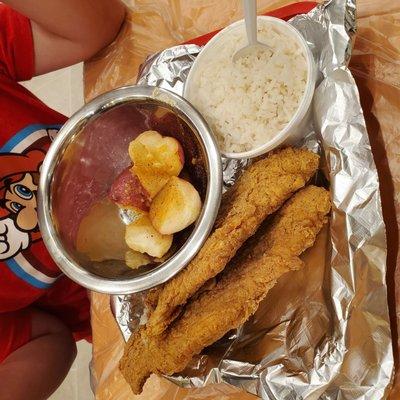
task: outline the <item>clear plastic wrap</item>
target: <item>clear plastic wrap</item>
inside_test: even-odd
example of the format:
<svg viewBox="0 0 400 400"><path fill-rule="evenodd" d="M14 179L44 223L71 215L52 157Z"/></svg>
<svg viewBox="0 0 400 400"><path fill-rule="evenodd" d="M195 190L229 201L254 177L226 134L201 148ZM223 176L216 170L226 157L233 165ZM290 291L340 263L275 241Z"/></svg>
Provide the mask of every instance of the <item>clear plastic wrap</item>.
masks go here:
<svg viewBox="0 0 400 400"><path fill-rule="evenodd" d="M399 132L396 119L400 111L398 79L399 43L398 31L399 17L392 2L386 1L379 2L379 11L376 3L360 0L358 4L359 14L359 32L356 42L351 65L360 89L360 95L366 117L372 146L380 175L384 214L387 228L389 249L388 272L389 302L391 306L392 322L395 322L394 283L398 240L395 210L399 211L398 196L393 203L393 193L399 193L399 181L400 176L398 143L395 139ZM228 6L229 2L221 1L221 10L215 10L215 2L207 1L180 2L144 2L138 1L133 4L134 10L130 21L138 24L124 26L124 36L105 54L86 67L86 93L88 98L113 87L135 82L137 69L144 56L161 49L222 26L236 18L240 6L239 2L234 1L234 7ZM117 368L117 364L122 352L123 343L116 324L109 310L109 296L94 294L93 299L94 355L93 364L93 375L98 399L195 399L248 399L255 398L227 385L213 385L200 389L181 389L161 378L154 377L146 384L144 393L140 396L132 396ZM259 2L276 7L284 2ZM139 38L147 32L153 32L152 37ZM207 21L207 27L198 25L198 20ZM129 32L136 32L139 37L132 38ZM154 34L161 31L160 36ZM166 45L163 40L169 41Z"/></svg>
<svg viewBox="0 0 400 400"><path fill-rule="evenodd" d="M234 21L243 17L242 10L242 0L124 0L129 9L126 21L118 38L114 43L85 65L85 99L88 100L106 91L122 86L135 83L139 68L147 56L167 48L223 27ZM289 0L258 0L257 4L259 12L276 9L294 2Z"/></svg>
<svg viewBox="0 0 400 400"><path fill-rule="evenodd" d="M396 400L400 398L399 352L400 344L399 338L400 310L400 260L399 251L400 203L400 61L400 2L389 0L376 1L372 0L359 0L358 5L358 30L353 51L350 67L357 84L372 149L379 176L383 213L386 227L387 239L387 273L388 299L394 346L394 351L396 371L392 390L389 396L390 400Z"/></svg>

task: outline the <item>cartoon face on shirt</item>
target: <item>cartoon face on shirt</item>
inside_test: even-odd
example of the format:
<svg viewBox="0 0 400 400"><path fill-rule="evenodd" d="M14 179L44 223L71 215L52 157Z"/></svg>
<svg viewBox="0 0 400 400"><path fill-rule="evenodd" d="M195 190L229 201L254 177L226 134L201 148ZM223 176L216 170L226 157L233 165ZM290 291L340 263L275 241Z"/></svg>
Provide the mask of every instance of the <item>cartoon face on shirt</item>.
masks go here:
<svg viewBox="0 0 400 400"><path fill-rule="evenodd" d="M40 234L38 225L37 208L37 191L39 179L39 171L45 155L43 151L39 150L31 150L22 154L14 153L4 153L0 154L0 172L4 177L0 181L0 260L8 259L15 256L22 251L28 248L30 244L40 239Z"/></svg>
<svg viewBox="0 0 400 400"><path fill-rule="evenodd" d="M21 142L17 142L13 145L19 147L16 153L12 147L6 152L0 152L0 261L16 257L30 247L32 243L39 241L41 237L38 221L37 210L37 193L41 168L45 155L45 151L59 130L55 128L44 128L37 130L33 129L29 136L23 138L22 142L27 144L26 149L21 151Z"/></svg>
<svg viewBox="0 0 400 400"><path fill-rule="evenodd" d="M7 190L5 191L4 204L5 208L16 217L14 219L17 227L22 231L28 232L35 230L38 226L36 192L37 194L37 182L39 177L39 173L25 173L20 180L15 181L9 185Z"/></svg>

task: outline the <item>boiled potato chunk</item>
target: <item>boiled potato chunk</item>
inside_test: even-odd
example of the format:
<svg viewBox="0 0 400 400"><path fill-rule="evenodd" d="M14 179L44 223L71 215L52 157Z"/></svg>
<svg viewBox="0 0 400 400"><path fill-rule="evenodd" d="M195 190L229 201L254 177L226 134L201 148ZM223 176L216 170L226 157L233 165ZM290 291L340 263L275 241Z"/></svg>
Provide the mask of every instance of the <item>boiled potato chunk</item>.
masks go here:
<svg viewBox="0 0 400 400"><path fill-rule="evenodd" d="M178 177L172 177L164 187L159 192L152 202L149 213L151 222L157 231L165 235L170 235L184 229L193 223L198 217L200 213L202 205L199 194L192 184Z"/></svg>
<svg viewBox="0 0 400 400"><path fill-rule="evenodd" d="M154 173L143 170L133 167L132 169L133 173L137 175L141 184L146 189L152 199L156 196L156 195L170 179L170 175L160 173L154 176Z"/></svg>
<svg viewBox="0 0 400 400"><path fill-rule="evenodd" d="M129 144L129 155L134 165L133 170L138 177L145 189L150 193L153 198L166 183L171 176L178 176L182 170L184 165L184 153L182 147L178 141L171 137L164 137L159 133L155 131L145 131Z"/></svg>
<svg viewBox="0 0 400 400"><path fill-rule="evenodd" d="M125 261L128 267L132 269L137 269L152 262L152 259L146 254L131 250L128 250L125 254Z"/></svg>
<svg viewBox="0 0 400 400"><path fill-rule="evenodd" d="M145 214L132 223L126 226L125 237L126 243L130 249L142 253L146 253L150 256L160 258L167 253L172 244L173 239L173 235L164 235L158 232L153 226L147 214Z"/></svg>

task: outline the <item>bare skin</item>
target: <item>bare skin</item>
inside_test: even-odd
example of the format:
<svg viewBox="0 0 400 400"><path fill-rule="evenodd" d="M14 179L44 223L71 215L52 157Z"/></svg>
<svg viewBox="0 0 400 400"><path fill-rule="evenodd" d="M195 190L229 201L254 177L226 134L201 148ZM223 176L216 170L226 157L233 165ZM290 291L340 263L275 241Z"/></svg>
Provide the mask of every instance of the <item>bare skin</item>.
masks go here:
<svg viewBox="0 0 400 400"><path fill-rule="evenodd" d="M76 346L70 330L58 318L38 310L32 310L32 340L11 354L0 365L0 382L8 382L0 385L0 400L43 400L48 398L57 388L65 378L76 356Z"/></svg>
<svg viewBox="0 0 400 400"><path fill-rule="evenodd" d="M88 59L114 40L121 26L125 13L125 9L121 1L117 0L3 0L1 1L31 19L35 51L35 74L39 75L48 72Z"/></svg>

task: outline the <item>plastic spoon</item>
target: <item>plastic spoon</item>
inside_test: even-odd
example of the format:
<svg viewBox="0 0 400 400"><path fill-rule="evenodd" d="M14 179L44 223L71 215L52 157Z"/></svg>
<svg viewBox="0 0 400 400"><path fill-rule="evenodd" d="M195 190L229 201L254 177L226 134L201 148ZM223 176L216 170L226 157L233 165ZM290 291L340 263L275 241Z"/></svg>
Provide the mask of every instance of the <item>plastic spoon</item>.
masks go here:
<svg viewBox="0 0 400 400"><path fill-rule="evenodd" d="M245 21L248 43L246 46L238 50L233 56L233 62L235 62L241 58L246 56L256 49L272 51L271 47L258 41L257 38L257 6L256 0L243 0L243 4L245 17Z"/></svg>

